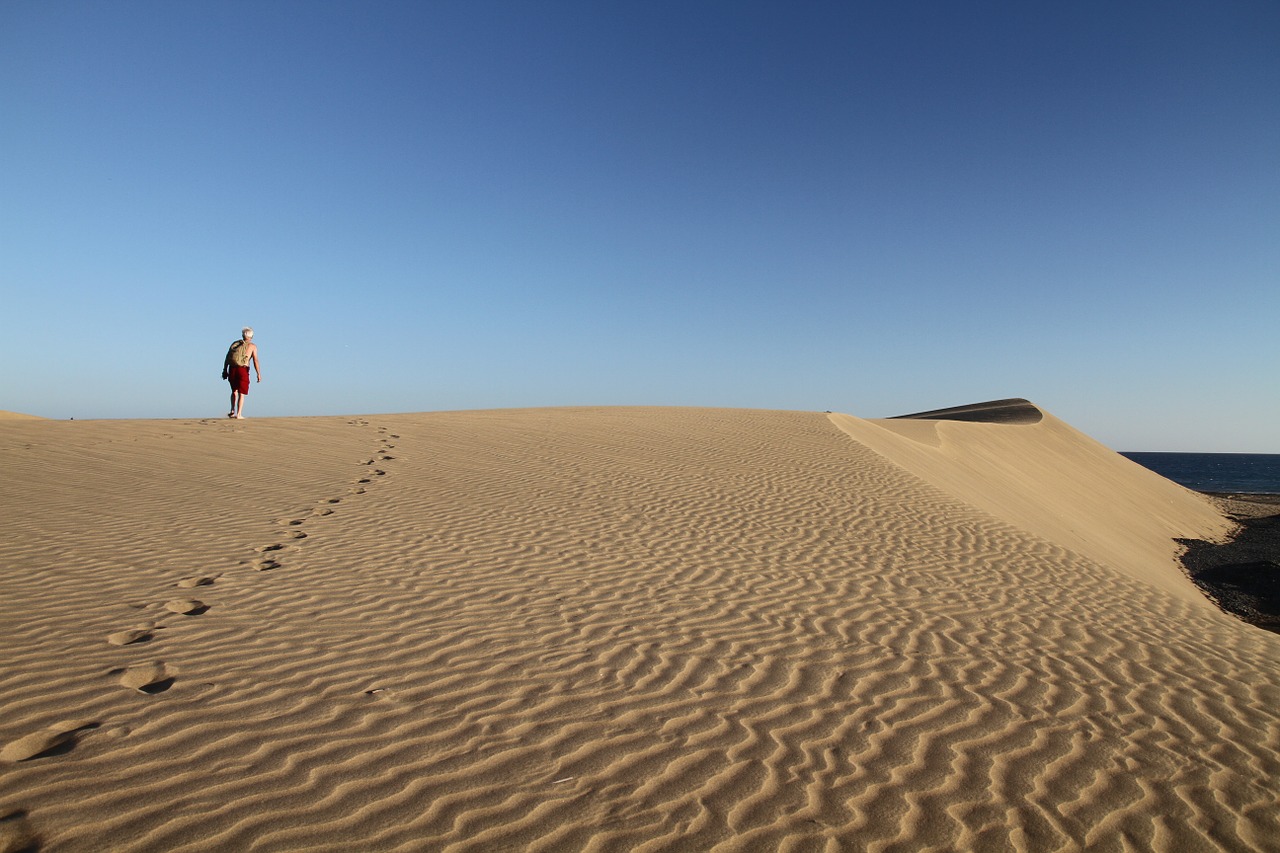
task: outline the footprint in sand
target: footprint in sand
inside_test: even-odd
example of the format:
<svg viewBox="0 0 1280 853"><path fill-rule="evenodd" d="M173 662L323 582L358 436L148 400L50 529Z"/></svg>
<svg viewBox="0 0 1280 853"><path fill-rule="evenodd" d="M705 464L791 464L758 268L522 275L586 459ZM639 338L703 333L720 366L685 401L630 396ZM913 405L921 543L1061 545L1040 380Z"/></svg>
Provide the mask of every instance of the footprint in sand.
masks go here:
<svg viewBox="0 0 1280 853"><path fill-rule="evenodd" d="M221 574L209 576L194 576L183 578L174 585L180 588L192 588L213 585Z"/></svg>
<svg viewBox="0 0 1280 853"><path fill-rule="evenodd" d="M119 683L123 686L151 695L157 694L168 690L176 680L170 673L163 661L153 661L144 663L134 664L122 670L118 669L112 670L110 674L120 674Z"/></svg>
<svg viewBox="0 0 1280 853"><path fill-rule="evenodd" d="M152 628L134 628L115 632L108 635L107 639L108 643L117 646L123 646L150 641L154 636L154 632Z"/></svg>
<svg viewBox="0 0 1280 853"><path fill-rule="evenodd" d="M204 613L209 610L209 606L200 601L192 599L175 599L169 601L164 604L165 609L176 614L183 615L199 615Z"/></svg>
<svg viewBox="0 0 1280 853"><path fill-rule="evenodd" d="M327 504L337 504L341 502L342 498L332 498L327 500Z"/></svg>
<svg viewBox="0 0 1280 853"><path fill-rule="evenodd" d="M358 495L367 493L363 487L358 488L353 488L351 491L352 494L356 494Z"/></svg>
<svg viewBox="0 0 1280 853"><path fill-rule="evenodd" d="M75 746L80 733L97 728L101 725L95 722L86 724L59 723L42 730L31 733L8 744L0 751L0 760L14 763L55 755L61 755L71 751ZM12 848L0 844L0 850L6 851Z"/></svg>
<svg viewBox="0 0 1280 853"><path fill-rule="evenodd" d="M359 484L368 484L372 482L372 480L368 478L363 478L359 480L356 482Z"/></svg>
<svg viewBox="0 0 1280 853"><path fill-rule="evenodd" d="M295 540L299 540L307 538L308 534L304 532L299 531L292 534L292 538Z"/></svg>
<svg viewBox="0 0 1280 853"><path fill-rule="evenodd" d="M258 564L258 571L270 571L281 567L283 564L273 557L264 557ZM258 553L269 554L283 550L286 546L278 543L257 549ZM298 533L294 538L298 539L307 537L305 533Z"/></svg>

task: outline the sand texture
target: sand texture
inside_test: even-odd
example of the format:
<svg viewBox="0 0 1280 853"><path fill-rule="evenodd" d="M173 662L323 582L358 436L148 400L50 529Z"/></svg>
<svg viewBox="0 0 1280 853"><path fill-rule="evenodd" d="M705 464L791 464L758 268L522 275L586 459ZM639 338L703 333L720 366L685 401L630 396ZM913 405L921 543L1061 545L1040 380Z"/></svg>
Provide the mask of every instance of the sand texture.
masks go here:
<svg viewBox="0 0 1280 853"><path fill-rule="evenodd" d="M1234 527L1210 501L1139 468L1049 415L878 420L800 412L622 408L497 411L335 418L0 422L0 632L0 847L64 851L278 850L533 851L1280 850L1280 638L1219 611L1178 568L1176 537L1223 541Z"/></svg>

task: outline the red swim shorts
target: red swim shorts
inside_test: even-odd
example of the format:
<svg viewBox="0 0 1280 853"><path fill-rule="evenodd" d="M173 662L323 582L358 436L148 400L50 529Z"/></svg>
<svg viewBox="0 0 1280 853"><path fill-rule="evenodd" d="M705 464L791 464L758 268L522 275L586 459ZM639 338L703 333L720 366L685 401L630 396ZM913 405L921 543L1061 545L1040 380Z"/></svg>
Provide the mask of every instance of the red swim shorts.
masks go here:
<svg viewBox="0 0 1280 853"><path fill-rule="evenodd" d="M228 380L232 390L245 395L249 392L250 379L248 366L229 365Z"/></svg>

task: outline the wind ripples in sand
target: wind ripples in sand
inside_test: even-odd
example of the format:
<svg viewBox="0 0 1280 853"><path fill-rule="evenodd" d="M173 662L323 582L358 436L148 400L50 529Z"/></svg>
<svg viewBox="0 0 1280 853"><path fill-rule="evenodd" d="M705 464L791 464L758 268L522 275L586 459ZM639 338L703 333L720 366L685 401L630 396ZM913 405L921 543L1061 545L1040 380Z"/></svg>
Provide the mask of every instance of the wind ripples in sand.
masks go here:
<svg viewBox="0 0 1280 853"><path fill-rule="evenodd" d="M1070 539L1027 529L893 457L813 414L697 410L553 410L249 422L235 432L223 424L170 424L168 445L152 434L104 450L93 423L28 451L8 434L38 435L39 425L5 426L4 460L22 484L23 525L56 516L36 538L5 522L3 619L12 648L0 685L4 743L52 726L91 723L57 754L4 764L0 798L57 849L681 850L842 849L1268 849L1280 834L1274 784L1280 765L1280 639L1072 548ZM95 513L112 476L146 460L188 480ZM253 520L219 502L240 484L220 467L241 465L274 484L250 497ZM120 685L121 672L146 663L171 682L153 696ZM85 467L98 473L73 495L41 483ZM164 610L164 602L196 593L207 610L189 616ZM149 640L116 647L106 637L124 628L151 633ZM174 589L181 576L217 575L207 586ZM1052 429L1029 418L983 430Z"/></svg>

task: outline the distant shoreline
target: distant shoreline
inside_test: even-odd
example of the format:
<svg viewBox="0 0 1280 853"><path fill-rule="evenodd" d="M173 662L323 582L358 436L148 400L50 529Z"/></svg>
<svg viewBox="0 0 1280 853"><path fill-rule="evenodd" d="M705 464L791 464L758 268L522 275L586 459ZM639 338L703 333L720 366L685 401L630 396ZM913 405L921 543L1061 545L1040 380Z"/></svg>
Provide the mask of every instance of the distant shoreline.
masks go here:
<svg viewBox="0 0 1280 853"><path fill-rule="evenodd" d="M1226 514L1233 517L1255 517L1280 512L1280 494L1268 493L1201 491L1201 493L1215 500Z"/></svg>
<svg viewBox="0 0 1280 853"><path fill-rule="evenodd" d="M1219 544L1196 539L1178 540L1187 547L1180 560L1193 582L1223 609L1256 626L1280 634L1280 495L1267 493L1201 492L1213 500L1223 513L1241 525L1231 541Z"/></svg>

